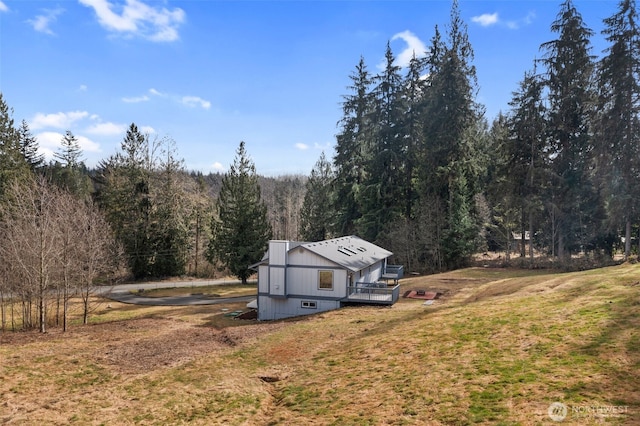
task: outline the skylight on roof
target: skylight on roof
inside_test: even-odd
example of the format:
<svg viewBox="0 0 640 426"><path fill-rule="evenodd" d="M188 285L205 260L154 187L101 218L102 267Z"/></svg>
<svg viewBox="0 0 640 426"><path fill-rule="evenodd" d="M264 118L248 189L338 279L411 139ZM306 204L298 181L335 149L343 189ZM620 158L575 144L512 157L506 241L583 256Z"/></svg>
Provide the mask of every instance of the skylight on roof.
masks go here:
<svg viewBox="0 0 640 426"><path fill-rule="evenodd" d="M351 256L351 254L343 248L338 248L338 252L339 252L346 255L347 256Z"/></svg>

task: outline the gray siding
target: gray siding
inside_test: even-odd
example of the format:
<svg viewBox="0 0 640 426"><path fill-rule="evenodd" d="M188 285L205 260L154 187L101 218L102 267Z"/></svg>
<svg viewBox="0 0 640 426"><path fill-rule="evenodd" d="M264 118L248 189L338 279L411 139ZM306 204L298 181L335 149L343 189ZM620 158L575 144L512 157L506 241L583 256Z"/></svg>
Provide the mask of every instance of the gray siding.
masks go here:
<svg viewBox="0 0 640 426"><path fill-rule="evenodd" d="M261 320L275 320L297 316L306 315L323 312L340 308L340 301L332 300L316 300L309 298L292 298L280 299L267 296L258 296L258 318ZM303 302L310 302L315 303L316 308L303 308Z"/></svg>

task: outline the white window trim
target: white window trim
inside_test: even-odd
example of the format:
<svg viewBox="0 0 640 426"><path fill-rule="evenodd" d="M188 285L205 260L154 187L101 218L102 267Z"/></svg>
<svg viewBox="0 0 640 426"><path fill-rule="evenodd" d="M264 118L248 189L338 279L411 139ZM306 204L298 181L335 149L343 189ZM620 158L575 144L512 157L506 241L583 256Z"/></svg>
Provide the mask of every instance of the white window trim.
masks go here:
<svg viewBox="0 0 640 426"><path fill-rule="evenodd" d="M308 309L317 309L317 302L315 301L301 301L301 308Z"/></svg>
<svg viewBox="0 0 640 426"><path fill-rule="evenodd" d="M330 270L319 270L318 273L318 290L327 291L333 291L334 287L334 271ZM322 273L330 273L331 275L331 287L329 288L325 288L321 287L321 278Z"/></svg>

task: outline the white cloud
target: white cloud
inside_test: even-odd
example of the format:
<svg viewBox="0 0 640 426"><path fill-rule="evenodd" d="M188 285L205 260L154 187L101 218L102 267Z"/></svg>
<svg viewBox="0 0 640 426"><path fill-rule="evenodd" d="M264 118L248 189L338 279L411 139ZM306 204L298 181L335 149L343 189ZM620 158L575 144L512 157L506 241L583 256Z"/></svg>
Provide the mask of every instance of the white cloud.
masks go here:
<svg viewBox="0 0 640 426"><path fill-rule="evenodd" d="M471 20L472 22L477 23L482 26L486 27L497 24L499 21L498 12L491 14L486 13L481 15L472 17Z"/></svg>
<svg viewBox="0 0 640 426"><path fill-rule="evenodd" d="M400 39L406 42L407 46L403 51L396 55L395 64L403 68L408 66L413 56L420 57L424 57L428 50L425 44L414 34L410 31L407 30L396 34L390 39L393 41Z"/></svg>
<svg viewBox="0 0 640 426"><path fill-rule="evenodd" d="M152 41L163 42L175 41L179 38L178 27L185 21L185 12L179 8L170 9L150 6L138 0L126 0L124 4L114 4L106 0L79 0L81 4L93 8L98 18L99 23L105 28L110 31L131 36L139 36Z"/></svg>
<svg viewBox="0 0 640 426"><path fill-rule="evenodd" d="M499 16L497 12L492 14L487 13L480 15L472 17L471 21L480 25L480 26L487 27L495 25L499 25L511 29L516 30L523 26L529 25L532 23L536 16L535 12L529 11L525 17L520 19L503 21Z"/></svg>
<svg viewBox="0 0 640 426"><path fill-rule="evenodd" d="M187 106L192 107L200 106L204 109L209 109L211 105L211 103L199 97L195 96L183 96L181 100L181 103Z"/></svg>
<svg viewBox="0 0 640 426"><path fill-rule="evenodd" d="M158 96L166 96L166 95L160 92L153 88L150 88L149 91L150 94Z"/></svg>
<svg viewBox="0 0 640 426"><path fill-rule="evenodd" d="M142 126L140 127L139 128L140 132L144 134L152 134L156 133L156 131L153 127L149 126Z"/></svg>
<svg viewBox="0 0 640 426"><path fill-rule="evenodd" d="M86 133L101 135L114 135L123 134L126 130L126 126L124 125L107 122L105 123L101 123L95 124L86 129Z"/></svg>
<svg viewBox="0 0 640 426"><path fill-rule="evenodd" d="M58 16L64 12L64 10L60 8L51 10L47 9L43 10L44 14L38 15L33 19L26 20L32 26L34 30L50 35L55 35L55 33L51 30L50 25L56 21Z"/></svg>
<svg viewBox="0 0 640 426"><path fill-rule="evenodd" d="M298 142L300 143L296 143L295 146L298 150L308 150L309 148L310 147L306 144L302 143Z"/></svg>
<svg viewBox="0 0 640 426"><path fill-rule="evenodd" d="M0 12L8 12L9 10L5 3L4 2L0 0Z"/></svg>
<svg viewBox="0 0 640 426"><path fill-rule="evenodd" d="M218 171L224 171L225 169L223 165L219 162L216 162L211 165L211 167L212 169Z"/></svg>
<svg viewBox="0 0 640 426"><path fill-rule="evenodd" d="M150 98L148 96L144 95L136 97L123 97L122 100L123 102L128 103L136 103L149 101Z"/></svg>
<svg viewBox="0 0 640 426"><path fill-rule="evenodd" d="M85 111L74 111L70 112L62 112L51 114L47 114L37 113L30 123L30 127L33 129L48 128L68 129L74 123L89 116L89 113Z"/></svg>
<svg viewBox="0 0 640 426"><path fill-rule="evenodd" d="M84 152L101 152L101 149L99 144L84 136L76 135L76 137L81 148Z"/></svg>
<svg viewBox="0 0 640 426"><path fill-rule="evenodd" d="M78 90L82 92L86 92L88 89L88 87L84 84L82 84L80 85Z"/></svg>

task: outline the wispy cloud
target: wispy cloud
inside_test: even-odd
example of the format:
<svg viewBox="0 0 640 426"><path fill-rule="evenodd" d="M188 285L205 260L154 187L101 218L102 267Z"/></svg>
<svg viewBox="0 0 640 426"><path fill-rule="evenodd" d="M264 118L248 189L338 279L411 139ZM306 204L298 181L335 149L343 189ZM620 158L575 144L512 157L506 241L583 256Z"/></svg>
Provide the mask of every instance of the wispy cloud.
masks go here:
<svg viewBox="0 0 640 426"><path fill-rule="evenodd" d="M485 27L491 26L497 24L499 20L498 13L496 13L498 12L490 14L486 13L481 15L472 17L471 20L472 22L477 23L482 26Z"/></svg>
<svg viewBox="0 0 640 426"><path fill-rule="evenodd" d="M533 22L536 17L536 15L534 11L530 11L525 17L515 21L509 21L507 24L509 28L515 29L519 28L524 25L524 26L532 24Z"/></svg>
<svg viewBox="0 0 640 426"><path fill-rule="evenodd" d="M295 144L296 149L301 150L307 150L309 149L309 145L300 142Z"/></svg>
<svg viewBox="0 0 640 426"><path fill-rule="evenodd" d="M124 97L123 96L122 101L126 103L135 103L146 102L150 100L150 98L146 95L141 95L143 96L131 97Z"/></svg>
<svg viewBox="0 0 640 426"><path fill-rule="evenodd" d="M0 0L0 12L8 12L9 10L9 9L4 2Z"/></svg>
<svg viewBox="0 0 640 426"><path fill-rule="evenodd" d="M193 108L198 107L208 110L211 106L211 102L198 96L183 96L162 92L154 88L150 88L147 94L141 96L127 97L123 97L122 101L126 103L133 103L146 102L151 100L151 96L162 98L165 98L182 105Z"/></svg>
<svg viewBox="0 0 640 426"><path fill-rule="evenodd" d="M390 41L401 40L405 42L406 46L400 53L396 55L395 63L396 65L404 68L408 66L413 56L420 57L424 57L428 50L423 41L410 31L407 30L396 34L394 34ZM378 68L384 67L385 63L379 64Z"/></svg>
<svg viewBox="0 0 640 426"><path fill-rule="evenodd" d="M535 12L531 11L524 17L519 19L511 20L505 20L501 19L498 13L496 12L490 14L488 13L472 17L471 21L483 27L488 27L496 25L504 27L511 29L518 29L523 26L530 25L536 17Z"/></svg>
<svg viewBox="0 0 640 426"><path fill-rule="evenodd" d="M37 16L33 19L26 20L32 26L34 30L45 34L52 35L56 35L50 27L51 23L52 24L56 21L58 16L62 14L64 10L60 8L55 9L44 9L42 14Z"/></svg>
<svg viewBox="0 0 640 426"><path fill-rule="evenodd" d="M74 123L85 118L89 117L89 113L86 111L74 111L70 112L61 112L49 114L37 113L30 122L30 127L33 129L50 128L65 129L69 129L72 125Z"/></svg>
<svg viewBox="0 0 640 426"><path fill-rule="evenodd" d="M160 96L166 96L165 94L160 92L153 88L151 88L150 90L149 88L149 93L153 95Z"/></svg>
<svg viewBox="0 0 640 426"><path fill-rule="evenodd" d="M195 96L183 96L181 100L181 104L191 107L201 106L204 109L209 109L211 105L211 103L199 97Z"/></svg>
<svg viewBox="0 0 640 426"><path fill-rule="evenodd" d="M125 0L124 4L115 4L106 0L78 0L81 4L93 8L101 25L106 29L111 32L128 36L138 36L154 42L170 42L179 39L178 28L185 20L185 12L179 8L169 9L162 7L155 7L138 0Z"/></svg>

